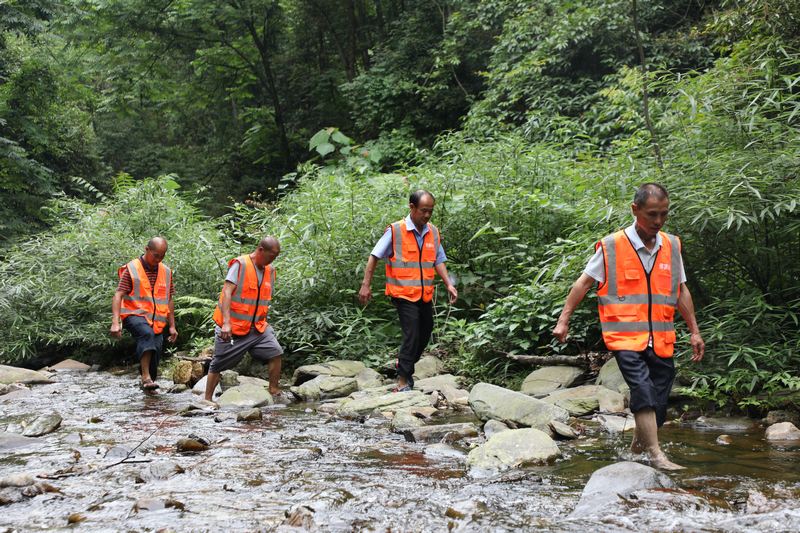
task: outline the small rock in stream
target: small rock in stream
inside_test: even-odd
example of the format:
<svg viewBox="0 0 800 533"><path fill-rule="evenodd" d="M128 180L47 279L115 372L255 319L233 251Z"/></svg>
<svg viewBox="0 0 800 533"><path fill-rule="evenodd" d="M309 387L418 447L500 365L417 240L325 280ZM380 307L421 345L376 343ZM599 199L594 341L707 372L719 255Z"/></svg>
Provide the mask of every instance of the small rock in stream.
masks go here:
<svg viewBox="0 0 800 533"><path fill-rule="evenodd" d="M143 483L155 480L163 480L168 479L178 474L184 473L185 469L175 462L167 461L163 462L155 463L146 466L138 473L135 479L137 483Z"/></svg>
<svg viewBox="0 0 800 533"><path fill-rule="evenodd" d="M134 512L147 511L155 511L167 508L174 508L180 510L185 510L185 506L182 502L169 498L163 500L154 498L143 498L136 501L133 508Z"/></svg>
<svg viewBox="0 0 800 533"><path fill-rule="evenodd" d="M728 435L722 434L724 435L719 435L716 440L717 445L728 445L732 444L733 440L730 435Z"/></svg>
<svg viewBox="0 0 800 533"><path fill-rule="evenodd" d="M550 420L549 426L553 433L558 436L568 439L574 439L578 438L578 434L570 425L560 422L556 420Z"/></svg>
<svg viewBox="0 0 800 533"><path fill-rule="evenodd" d="M60 427L62 420L61 415L55 412L52 412L41 415L35 419L29 424L27 424L22 434L27 437L39 437L51 433Z"/></svg>
<svg viewBox="0 0 800 533"><path fill-rule="evenodd" d="M80 513L73 513L69 515L68 514L67 521L68 525L75 524L85 521L87 517L84 515Z"/></svg>
<svg viewBox="0 0 800 533"><path fill-rule="evenodd" d="M247 410L241 411L237 414L236 421L253 421L262 420L262 411L258 408L253 408Z"/></svg>
<svg viewBox="0 0 800 533"><path fill-rule="evenodd" d="M190 452L190 453L204 451L209 448L208 442L203 439L197 438L192 438L190 435L190 438L183 438L178 440L176 444L176 450L183 453Z"/></svg>

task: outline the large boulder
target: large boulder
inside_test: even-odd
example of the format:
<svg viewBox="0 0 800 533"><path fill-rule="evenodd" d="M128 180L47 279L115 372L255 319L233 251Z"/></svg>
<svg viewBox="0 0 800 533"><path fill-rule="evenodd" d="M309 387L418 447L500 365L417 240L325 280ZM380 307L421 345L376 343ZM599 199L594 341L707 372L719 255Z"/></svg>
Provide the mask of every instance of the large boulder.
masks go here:
<svg viewBox="0 0 800 533"><path fill-rule="evenodd" d="M10 432L0 431L0 451L4 451L16 448L29 446L38 443L37 439L25 437L16 433Z"/></svg>
<svg viewBox="0 0 800 533"><path fill-rule="evenodd" d="M305 401L316 401L322 399L334 398L347 396L352 393L358 390L358 382L356 378L352 377L338 377L326 375L319 375L313 379L304 382L300 385L291 387L290 391L298 397Z"/></svg>
<svg viewBox="0 0 800 533"><path fill-rule="evenodd" d="M494 435L501 432L512 430L507 425L499 421L495 420L488 420L483 427L483 431L485 435L486 439L490 439Z"/></svg>
<svg viewBox="0 0 800 533"><path fill-rule="evenodd" d="M172 378L173 383L178 384L189 385L192 380L192 371L193 365L191 361L179 360L176 363L173 369Z"/></svg>
<svg viewBox="0 0 800 533"><path fill-rule="evenodd" d="M529 374L523 382L520 391L521 392L535 397L544 396L558 390L570 387L583 375L584 371L580 368L568 366L546 366L538 369Z"/></svg>
<svg viewBox="0 0 800 533"><path fill-rule="evenodd" d="M431 397L419 391L410 391L399 393L388 393L377 395L368 395L355 398L348 398L340 402L336 408L335 413L340 416L349 417L370 414L376 411L381 412L394 412L415 407L431 407Z"/></svg>
<svg viewBox="0 0 800 533"><path fill-rule="evenodd" d="M629 388L624 379L617 363L616 359L612 357L604 364L599 373L597 380L597 385L601 385L607 388L625 395L629 395Z"/></svg>
<svg viewBox="0 0 800 533"><path fill-rule="evenodd" d="M444 374L415 380L414 385L414 389L417 389L427 393L434 391L440 391L447 387L454 389L459 389L461 382L461 378L450 374Z"/></svg>
<svg viewBox="0 0 800 533"><path fill-rule="evenodd" d="M71 359L66 359L56 364L51 366L50 369L59 372L86 372L90 370L91 366L82 362Z"/></svg>
<svg viewBox="0 0 800 533"><path fill-rule="evenodd" d="M504 470L528 464L538 464L546 462L558 456L560 452L557 445L549 435L535 428L526 428L501 432L495 434L484 444L472 450L467 457L467 465L471 471L495 471Z"/></svg>
<svg viewBox="0 0 800 533"><path fill-rule="evenodd" d="M220 407L229 407L248 408L259 407L265 405L272 405L274 401L268 390L263 387L251 385L238 385L230 388L224 391L220 397L215 400Z"/></svg>
<svg viewBox="0 0 800 533"><path fill-rule="evenodd" d="M676 486L668 476L651 467L633 462L621 462L606 466L594 472L584 488L579 502L571 516L578 517L609 512L609 506L619 502L620 498L629 498L634 492L649 489L672 488Z"/></svg>
<svg viewBox="0 0 800 533"><path fill-rule="evenodd" d="M300 385L320 375L339 377L349 377L354 378L366 368L364 364L360 361L342 360L337 360L318 364L301 366L296 369L293 375L292 381L293 385Z"/></svg>
<svg viewBox="0 0 800 533"><path fill-rule="evenodd" d="M771 441L790 440L800 440L800 429L790 422L781 422L772 425L767 428L765 434L766 439Z"/></svg>
<svg viewBox="0 0 800 533"><path fill-rule="evenodd" d="M595 385L586 385L583 386L555 391L546 397L542 399L542 401L556 405L565 409L573 416L582 416L596 411L599 407L598 391L603 388Z"/></svg>
<svg viewBox="0 0 800 533"><path fill-rule="evenodd" d="M24 383L27 384L44 384L54 382L45 375L37 371L5 365L0 365L0 384Z"/></svg>
<svg viewBox="0 0 800 533"><path fill-rule="evenodd" d="M477 417L484 421L492 419L504 422L509 421L517 425L533 427L545 431L549 431L549 422L554 419L565 423L569 417L568 411L560 407L547 403L524 394L487 383L477 383L470 392L469 404Z"/></svg>

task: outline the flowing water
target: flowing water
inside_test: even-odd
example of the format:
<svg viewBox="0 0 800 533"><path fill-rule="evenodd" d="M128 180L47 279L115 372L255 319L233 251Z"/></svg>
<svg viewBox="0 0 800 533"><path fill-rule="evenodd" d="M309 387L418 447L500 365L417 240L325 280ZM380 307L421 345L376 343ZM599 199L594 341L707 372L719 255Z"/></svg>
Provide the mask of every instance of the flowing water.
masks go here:
<svg viewBox="0 0 800 533"><path fill-rule="evenodd" d="M208 416L180 417L177 413L194 399L191 392L145 396L136 387L136 376L95 372L57 374L58 382L0 397L0 430L44 412L57 411L64 417L60 429L25 447L0 450L0 478L23 473L34 475L58 490L0 506L0 531L78 530L82 531L153 530L196 531L289 530L286 515L305 506L307 528L326 531L535 531L800 531L800 445L772 445L763 440L763 428L733 434L729 447L714 443L720 432L667 426L660 432L669 456L689 469L669 476L681 487L704 498L687 502L665 495L664 500L630 501L625 513L612 512L591 518L569 518L592 471L625 458L630 437L607 437L597 431L585 440L558 442L564 456L551 465L532 467L493 477L473 479L463 467L468 443L450 445L409 443L389 430L387 421L374 417L359 421L337 419L317 412L315 403L265 408L263 421L237 422L233 411ZM191 434L210 442L210 449L194 454L177 453L175 443Z"/></svg>

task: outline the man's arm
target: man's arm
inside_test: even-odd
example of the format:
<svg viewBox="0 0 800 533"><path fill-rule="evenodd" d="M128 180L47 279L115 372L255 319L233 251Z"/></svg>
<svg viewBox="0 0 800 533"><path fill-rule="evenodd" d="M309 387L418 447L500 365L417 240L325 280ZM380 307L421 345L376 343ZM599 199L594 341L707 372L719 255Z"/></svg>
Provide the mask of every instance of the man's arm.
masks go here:
<svg viewBox="0 0 800 533"><path fill-rule="evenodd" d="M693 302L690 291L685 283L681 283L677 304L678 309L685 321L691 334L690 341L693 351L692 362L700 362L704 356L705 345L700 333L696 320Z"/></svg>
<svg viewBox="0 0 800 533"><path fill-rule="evenodd" d="M221 327L220 338L225 341L228 341L231 337L231 330L230 307L232 295L236 287L236 284L226 280L224 284L221 296L221 306L220 304L223 319L223 323Z"/></svg>
<svg viewBox="0 0 800 533"><path fill-rule="evenodd" d="M120 318L121 304L122 299L125 293L123 291L117 290L112 299L112 321L110 329L110 335L115 338L121 338L122 334L122 330Z"/></svg>
<svg viewBox="0 0 800 533"><path fill-rule="evenodd" d="M553 336L561 342L565 343L567 338L569 322L571 316L586 294L596 280L583 272L573 285L568 295L556 326L553 331Z"/></svg>
<svg viewBox="0 0 800 533"><path fill-rule="evenodd" d="M371 284L378 259L375 255L370 255L365 268L364 276L358 296L361 305L366 305L372 297L371 288Z"/></svg>
<svg viewBox="0 0 800 533"><path fill-rule="evenodd" d="M447 288L449 295L449 300L450 304L454 304L457 301L458 295L457 289L455 287L451 282L446 268L445 263L440 263L434 266L436 272L437 272L444 282Z"/></svg>

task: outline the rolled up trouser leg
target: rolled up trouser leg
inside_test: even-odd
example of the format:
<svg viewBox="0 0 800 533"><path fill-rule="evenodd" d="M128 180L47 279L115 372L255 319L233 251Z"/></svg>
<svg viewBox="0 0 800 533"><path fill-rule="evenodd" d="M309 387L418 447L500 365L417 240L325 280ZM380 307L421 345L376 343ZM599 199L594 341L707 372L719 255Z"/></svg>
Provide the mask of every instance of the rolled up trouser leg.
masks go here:
<svg viewBox="0 0 800 533"><path fill-rule="evenodd" d="M153 380L157 379L158 367L163 347L163 333L159 334L155 334L152 327L148 324L146 319L140 316L130 315L123 318L123 327L130 332L136 342L136 352L137 358L140 362L143 355L147 352L152 352L150 360L149 369L150 375Z"/></svg>
<svg viewBox="0 0 800 533"><path fill-rule="evenodd" d="M656 420L659 427L665 422L668 399L675 376L674 358L661 358L656 355L652 348L648 347L642 352L621 350L614 353L623 377L630 388L630 410L635 413L646 408L653 408L656 414Z"/></svg>

